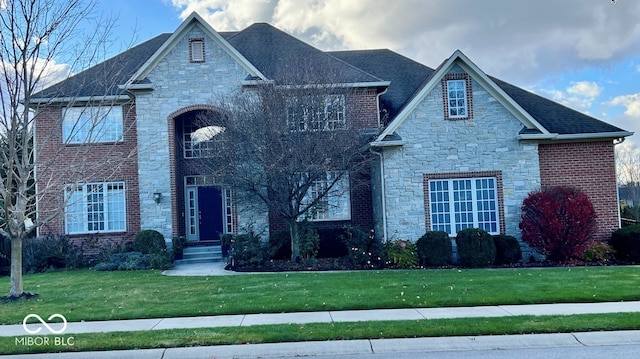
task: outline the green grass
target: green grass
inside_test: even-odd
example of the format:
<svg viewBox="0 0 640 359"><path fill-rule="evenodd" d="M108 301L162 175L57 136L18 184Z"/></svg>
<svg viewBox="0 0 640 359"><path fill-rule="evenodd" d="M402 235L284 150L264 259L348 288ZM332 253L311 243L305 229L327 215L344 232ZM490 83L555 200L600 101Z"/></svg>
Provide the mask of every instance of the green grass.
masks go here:
<svg viewBox="0 0 640 359"><path fill-rule="evenodd" d="M497 318L442 319L432 320L359 322L349 323L272 325L266 326L208 328L148 331L140 332L123 332L65 335L66 340L72 336L73 346L62 347L54 345L30 346L16 344L16 338L0 338L0 353L11 354L65 351L85 351L151 348L161 348L234 344L311 341L394 338L419 337L490 335L543 333L600 330L631 330L640 328L640 313L627 313L623 314L554 316L521 316Z"/></svg>
<svg viewBox="0 0 640 359"><path fill-rule="evenodd" d="M58 313L64 315L68 321L78 321L212 315L358 309L467 306L487 305L640 300L640 267L626 266L622 267L584 267L554 268L446 270L368 271L321 273L288 273L241 275L214 277L167 277L156 271L100 272L85 270L26 275L24 279L24 289L40 294L36 299L0 304L0 323L5 324L21 323L26 314L37 313L43 316ZM4 277L0 279L0 288L9 288L9 278Z"/></svg>

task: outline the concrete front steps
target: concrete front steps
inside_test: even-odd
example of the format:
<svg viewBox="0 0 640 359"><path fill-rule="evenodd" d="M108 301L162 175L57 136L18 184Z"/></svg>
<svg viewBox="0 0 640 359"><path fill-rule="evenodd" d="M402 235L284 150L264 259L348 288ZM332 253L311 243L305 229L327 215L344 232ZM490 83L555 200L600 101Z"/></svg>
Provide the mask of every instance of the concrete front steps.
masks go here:
<svg viewBox="0 0 640 359"><path fill-rule="evenodd" d="M190 246L185 248L183 252L183 259L174 261L174 264L182 264L205 263L211 263L222 262L224 259L222 253L221 246L217 245L210 245L208 246Z"/></svg>

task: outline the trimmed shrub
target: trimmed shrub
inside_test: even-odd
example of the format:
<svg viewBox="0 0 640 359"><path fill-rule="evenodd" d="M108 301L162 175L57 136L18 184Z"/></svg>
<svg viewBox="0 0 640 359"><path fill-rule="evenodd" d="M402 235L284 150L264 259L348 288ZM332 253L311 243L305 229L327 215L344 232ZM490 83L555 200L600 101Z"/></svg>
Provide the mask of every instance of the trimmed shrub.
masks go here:
<svg viewBox="0 0 640 359"><path fill-rule="evenodd" d="M468 267L487 267L491 266L495 263L496 255L496 248L492 236L487 232L481 229L473 228L467 228L457 233L456 241L458 254L461 265Z"/></svg>
<svg viewBox="0 0 640 359"><path fill-rule="evenodd" d="M155 254L166 253L167 249L165 241L163 235L157 231L153 230L142 230L136 234L134 242L134 251L139 252L145 254Z"/></svg>
<svg viewBox="0 0 640 359"><path fill-rule="evenodd" d="M174 236L172 239L172 259L174 260L178 260L183 259L184 247L185 249L186 243L186 238L183 236Z"/></svg>
<svg viewBox="0 0 640 359"><path fill-rule="evenodd" d="M318 258L340 258L348 255L348 250L343 240L343 239L347 234L347 229L344 227L335 228L334 226L330 228L316 228L317 231L320 238L319 243Z"/></svg>
<svg viewBox="0 0 640 359"><path fill-rule="evenodd" d="M233 265L241 267L252 266L261 266L267 259L267 251L259 237L253 233L247 233L234 236L232 246L231 256Z"/></svg>
<svg viewBox="0 0 640 359"><path fill-rule="evenodd" d="M522 219L519 226L522 231L522 240L552 261L564 262L573 259L580 259L582 254L591 243L596 230L596 214L593 206L586 194L574 188L568 187L555 187L533 192L524 200L522 207Z"/></svg>
<svg viewBox="0 0 640 359"><path fill-rule="evenodd" d="M582 258L585 262L597 264L605 264L613 260L615 256L615 252L610 245L604 242L594 242L591 246L586 249L582 256Z"/></svg>
<svg viewBox="0 0 640 359"><path fill-rule="evenodd" d="M632 226L627 226L613 232L610 242L611 247L615 250L615 257L621 260L636 263L640 263L640 225L634 225Z"/></svg>
<svg viewBox="0 0 640 359"><path fill-rule="evenodd" d="M268 246L268 252L270 259L275 260L287 260L291 258L291 237L289 231L277 231L272 233L269 237Z"/></svg>
<svg viewBox="0 0 640 359"><path fill-rule="evenodd" d="M418 258L416 246L412 242L403 240L397 240L394 242L389 242L386 247L387 251L387 259L388 257L387 265L393 268L400 268L405 269L418 267Z"/></svg>
<svg viewBox="0 0 640 359"><path fill-rule="evenodd" d="M416 245L417 253L422 265L425 267L443 266L451 264L452 250L452 245L448 233L441 231L427 231L422 237L417 240Z"/></svg>
<svg viewBox="0 0 640 359"><path fill-rule="evenodd" d="M318 233L314 228L312 223L306 220L303 220L298 225L298 229L300 244L300 256L304 259L317 258L318 254L319 246L319 237Z"/></svg>
<svg viewBox="0 0 640 359"><path fill-rule="evenodd" d="M124 253L115 253L110 257L109 261L97 264L94 268L97 271L133 270L143 270L150 269L151 265L150 261L151 255L138 252L128 252Z"/></svg>
<svg viewBox="0 0 640 359"><path fill-rule="evenodd" d="M493 239L496 249L496 256L495 263L496 265L513 264L521 261L522 257L522 250L520 245L518 241L515 237L506 235L494 235Z"/></svg>
<svg viewBox="0 0 640 359"><path fill-rule="evenodd" d="M350 266L355 269L376 269L384 267L386 251L381 241L375 238L375 234L373 230L367 231L358 227L346 227L343 235L341 239L348 251L347 258Z"/></svg>
<svg viewBox="0 0 640 359"><path fill-rule="evenodd" d="M71 242L66 235L54 235L50 234L43 237L28 238L23 241L23 271L26 273L34 273L63 268L70 269L83 268L87 263L80 247Z"/></svg>

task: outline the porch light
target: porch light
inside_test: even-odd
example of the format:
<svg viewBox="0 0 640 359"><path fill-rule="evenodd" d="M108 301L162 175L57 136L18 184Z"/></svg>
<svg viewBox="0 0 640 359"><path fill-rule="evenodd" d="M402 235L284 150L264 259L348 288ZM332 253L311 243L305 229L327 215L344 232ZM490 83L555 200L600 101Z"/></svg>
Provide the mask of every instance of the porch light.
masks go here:
<svg viewBox="0 0 640 359"><path fill-rule="evenodd" d="M155 203L158 204L159 204L162 196L163 195L159 192L155 192L153 195Z"/></svg>

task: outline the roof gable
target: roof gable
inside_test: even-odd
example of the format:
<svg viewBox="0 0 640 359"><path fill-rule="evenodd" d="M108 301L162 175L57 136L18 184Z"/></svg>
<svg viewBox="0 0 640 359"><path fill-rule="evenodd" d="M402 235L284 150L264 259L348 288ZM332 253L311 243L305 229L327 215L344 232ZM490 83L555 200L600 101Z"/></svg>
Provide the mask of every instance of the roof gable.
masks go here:
<svg viewBox="0 0 640 359"><path fill-rule="evenodd" d="M260 71L228 42L224 37L217 32L205 21L197 13L193 12L178 28L167 40L136 72L126 83L124 87L129 88L144 81L146 77L157 65L177 44L189 31L194 26L198 26L214 41L246 70L252 76L265 80L268 78Z"/></svg>
<svg viewBox="0 0 640 359"><path fill-rule="evenodd" d="M540 123L529 114L515 101L510 97L499 87L470 60L460 50L456 50L453 54L438 67L425 82L418 92L411 98L398 115L380 135L375 142L379 144L388 136L391 136L423 100L436 86L441 80L455 65L459 66L475 80L493 96L527 128L534 129L540 133L547 134L549 133Z"/></svg>

